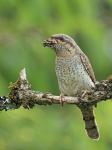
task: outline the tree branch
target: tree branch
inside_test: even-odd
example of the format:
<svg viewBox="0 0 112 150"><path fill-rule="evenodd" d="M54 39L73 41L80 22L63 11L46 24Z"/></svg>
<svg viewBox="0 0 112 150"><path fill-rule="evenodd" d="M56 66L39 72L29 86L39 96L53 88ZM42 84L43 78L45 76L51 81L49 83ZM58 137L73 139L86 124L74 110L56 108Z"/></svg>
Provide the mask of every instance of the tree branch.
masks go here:
<svg viewBox="0 0 112 150"><path fill-rule="evenodd" d="M0 110L4 110L17 109L21 106L28 109L32 108L36 105L34 104L43 105L60 104L60 96L56 96L49 93L44 93L37 91L33 91L31 88L31 86L28 81L26 77L26 72L24 68L20 73L19 78L16 82L11 84L10 87L10 92L8 97L2 96L4 97L0 97ZM94 91L90 92L84 92L87 94L81 94L76 97L71 97L65 96L64 99L64 103L69 104L74 104L81 107L87 107L91 105L95 105L100 102L112 99L112 79L110 80L104 80L100 82L96 82L96 87Z"/></svg>

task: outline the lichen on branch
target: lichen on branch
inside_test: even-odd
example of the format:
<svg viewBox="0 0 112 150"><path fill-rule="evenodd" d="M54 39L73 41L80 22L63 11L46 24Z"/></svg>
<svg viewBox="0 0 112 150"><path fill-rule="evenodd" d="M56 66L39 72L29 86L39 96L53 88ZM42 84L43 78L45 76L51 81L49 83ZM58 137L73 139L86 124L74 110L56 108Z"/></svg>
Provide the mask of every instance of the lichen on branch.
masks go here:
<svg viewBox="0 0 112 150"><path fill-rule="evenodd" d="M36 104L39 105L45 105L60 104L60 96L56 96L52 94L48 93L44 93L37 91L32 90L31 87L31 86L28 81L26 75L26 70L24 69L22 70L21 71L18 80L10 85L10 92L8 97L2 96L4 97L0 97L0 110L7 110L14 109L18 109L22 106L25 108L29 109L34 107ZM90 92L89 91L85 92L85 94L82 93L76 97L72 97L66 96L64 98L64 104L73 104L82 107L87 107L91 105L95 105L100 102L102 101L111 100L112 98L112 81L111 79L109 80L103 80L99 82L96 82L96 87L94 91Z"/></svg>

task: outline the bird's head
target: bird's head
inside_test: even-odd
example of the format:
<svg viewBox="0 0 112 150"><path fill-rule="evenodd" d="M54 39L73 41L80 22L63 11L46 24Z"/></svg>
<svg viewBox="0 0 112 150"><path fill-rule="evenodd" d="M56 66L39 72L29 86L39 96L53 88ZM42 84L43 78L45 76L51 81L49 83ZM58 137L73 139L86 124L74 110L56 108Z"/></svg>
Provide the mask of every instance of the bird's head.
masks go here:
<svg viewBox="0 0 112 150"><path fill-rule="evenodd" d="M77 45L73 39L69 36L64 34L56 34L54 35L53 35L49 38L43 42L44 47L49 47L55 50L57 56L60 57L70 57L74 55L75 53L75 52Z"/></svg>

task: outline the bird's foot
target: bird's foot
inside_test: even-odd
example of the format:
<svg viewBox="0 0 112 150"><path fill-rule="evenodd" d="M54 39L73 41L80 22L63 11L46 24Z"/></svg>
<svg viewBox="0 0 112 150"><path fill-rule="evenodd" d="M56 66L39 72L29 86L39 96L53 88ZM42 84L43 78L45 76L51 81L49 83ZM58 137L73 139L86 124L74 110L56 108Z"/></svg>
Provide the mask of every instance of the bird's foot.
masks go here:
<svg viewBox="0 0 112 150"><path fill-rule="evenodd" d="M90 91L86 90L85 90L81 92L81 98L83 99L86 95L90 93Z"/></svg>
<svg viewBox="0 0 112 150"><path fill-rule="evenodd" d="M64 94L60 94L60 103L63 108L63 106L65 101Z"/></svg>
<svg viewBox="0 0 112 150"><path fill-rule="evenodd" d="M81 107L88 107L88 103L86 102L88 102L86 98L87 98L86 95L87 97L90 93L91 92L87 90L83 90L80 94L79 99L80 104L78 105Z"/></svg>

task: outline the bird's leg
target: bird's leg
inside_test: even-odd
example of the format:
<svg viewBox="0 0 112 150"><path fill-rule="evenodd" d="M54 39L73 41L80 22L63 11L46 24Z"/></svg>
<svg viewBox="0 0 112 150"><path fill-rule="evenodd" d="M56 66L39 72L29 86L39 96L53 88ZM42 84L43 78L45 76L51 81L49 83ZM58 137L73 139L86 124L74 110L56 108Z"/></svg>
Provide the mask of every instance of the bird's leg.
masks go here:
<svg viewBox="0 0 112 150"><path fill-rule="evenodd" d="M90 91L86 90L85 90L81 92L81 98L83 99L86 95L90 93Z"/></svg>
<svg viewBox="0 0 112 150"><path fill-rule="evenodd" d="M91 92L87 90L85 90L81 92L81 99L83 99L85 98L85 96L90 94ZM97 107L97 104L93 105L96 107ZM80 101L81 101L81 100L80 99ZM82 100L82 101L83 101L84 100Z"/></svg>
<svg viewBox="0 0 112 150"><path fill-rule="evenodd" d="M80 104L84 104L84 99L86 95L88 92L87 90L83 90L76 96L79 96L79 99ZM81 95L79 95L79 94L80 94Z"/></svg>
<svg viewBox="0 0 112 150"><path fill-rule="evenodd" d="M60 103L63 107L63 105L65 101L64 94L62 92L60 95Z"/></svg>
<svg viewBox="0 0 112 150"><path fill-rule="evenodd" d="M82 90L81 97L82 98L84 98L87 93L87 91L85 89L83 92Z"/></svg>

